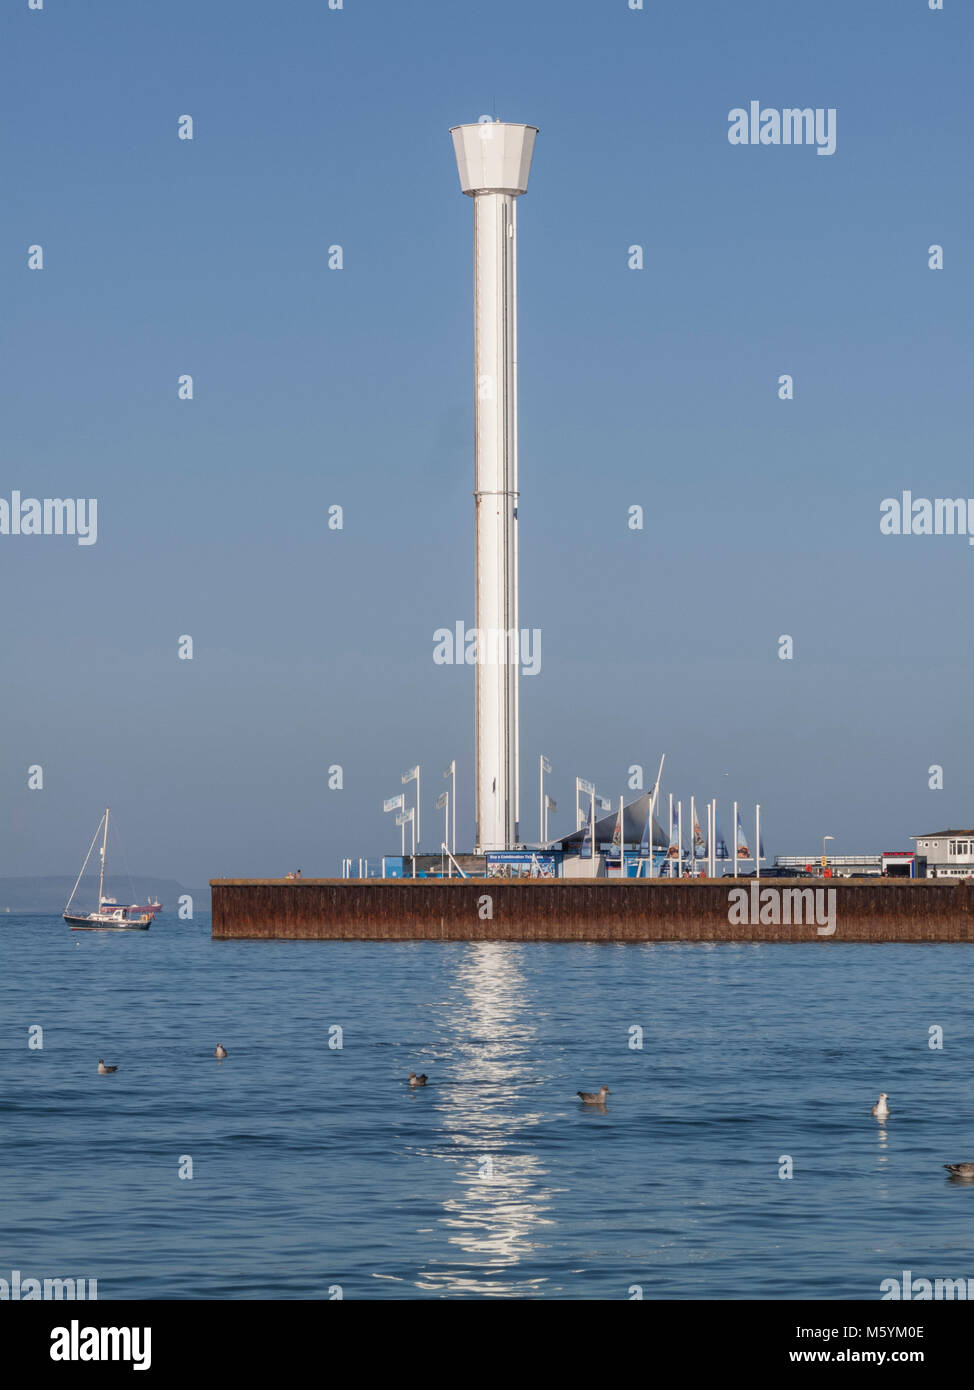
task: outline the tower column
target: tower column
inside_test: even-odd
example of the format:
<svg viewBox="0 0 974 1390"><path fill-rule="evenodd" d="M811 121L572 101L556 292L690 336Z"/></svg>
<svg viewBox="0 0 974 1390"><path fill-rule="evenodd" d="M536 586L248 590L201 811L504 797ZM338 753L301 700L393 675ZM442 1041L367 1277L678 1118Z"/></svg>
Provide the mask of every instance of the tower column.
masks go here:
<svg viewBox="0 0 974 1390"><path fill-rule="evenodd" d="M511 849L519 840L519 762L518 717L519 639L517 531L518 483L517 466L516 204L516 197L525 192L536 131L534 127L485 122L456 128L452 131L462 190L474 199L475 551L475 625L479 634L476 669L476 784L477 850Z"/></svg>

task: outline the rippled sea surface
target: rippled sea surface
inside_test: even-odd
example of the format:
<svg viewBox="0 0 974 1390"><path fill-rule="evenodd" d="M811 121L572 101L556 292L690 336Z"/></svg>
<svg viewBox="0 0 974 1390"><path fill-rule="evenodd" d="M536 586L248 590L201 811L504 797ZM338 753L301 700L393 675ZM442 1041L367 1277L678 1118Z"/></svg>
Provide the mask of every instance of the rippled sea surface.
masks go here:
<svg viewBox="0 0 974 1390"><path fill-rule="evenodd" d="M339 1285L345 1298L524 1297L626 1299L637 1284L646 1298L878 1298L884 1277L974 1277L974 1186L948 1180L942 1163L974 1159L974 1016L971 947L817 943L806 946L212 942L207 917L181 924L164 915L147 934L72 934L58 918L4 916L0 935L0 1277L97 1277L99 1298L327 1298ZM574 1093L611 1086L605 1110L583 1108ZM883 1089L893 1112L884 1126L868 1110ZM410 1069L430 1075L425 1090L406 1088ZM43 1028L43 1049L28 1048L29 1028ZM120 1068L114 1076L97 1076L98 1056ZM934 1027L943 1028L943 1049L928 1046ZM211 1057L218 1040L229 1050L226 1062ZM789 1155L794 1177L779 1177Z"/></svg>

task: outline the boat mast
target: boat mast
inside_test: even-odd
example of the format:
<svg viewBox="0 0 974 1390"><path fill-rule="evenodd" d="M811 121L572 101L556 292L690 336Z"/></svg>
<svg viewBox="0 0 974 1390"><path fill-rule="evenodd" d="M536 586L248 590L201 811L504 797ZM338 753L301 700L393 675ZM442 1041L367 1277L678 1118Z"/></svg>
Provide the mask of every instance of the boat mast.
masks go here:
<svg viewBox="0 0 974 1390"><path fill-rule="evenodd" d="M108 825L110 808L106 808L104 819L104 830L103 841L100 853L100 865L99 890L96 911L101 913L102 907L107 841Z"/></svg>
<svg viewBox="0 0 974 1390"><path fill-rule="evenodd" d="M70 907L86 869L92 852L96 843L99 831L101 830L101 820L98 827L97 827L80 871L65 908L66 913Z"/></svg>

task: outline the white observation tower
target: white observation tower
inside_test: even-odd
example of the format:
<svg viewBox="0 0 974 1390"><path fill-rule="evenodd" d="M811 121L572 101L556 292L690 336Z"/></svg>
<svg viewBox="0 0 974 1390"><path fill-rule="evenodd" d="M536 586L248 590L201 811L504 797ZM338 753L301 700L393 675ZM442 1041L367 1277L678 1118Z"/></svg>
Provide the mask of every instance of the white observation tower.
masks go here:
<svg viewBox="0 0 974 1390"><path fill-rule="evenodd" d="M519 772L518 705L519 647L517 519L518 498L517 439L516 198L526 191L537 128L531 126L487 121L451 129L462 191L474 200L475 452L475 625L480 635L476 672L476 852L511 849L519 843Z"/></svg>

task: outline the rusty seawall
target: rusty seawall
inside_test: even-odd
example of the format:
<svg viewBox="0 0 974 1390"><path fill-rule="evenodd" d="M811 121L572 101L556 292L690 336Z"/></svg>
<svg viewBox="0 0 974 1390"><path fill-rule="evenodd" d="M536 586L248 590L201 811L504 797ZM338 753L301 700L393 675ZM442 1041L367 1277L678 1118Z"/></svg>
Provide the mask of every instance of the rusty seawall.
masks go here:
<svg viewBox="0 0 974 1390"><path fill-rule="evenodd" d="M220 939L520 941L693 942L974 942L974 882L935 880L855 881L763 878L759 880L521 880L456 878L451 880L409 879L367 880L212 880L212 937Z"/></svg>

